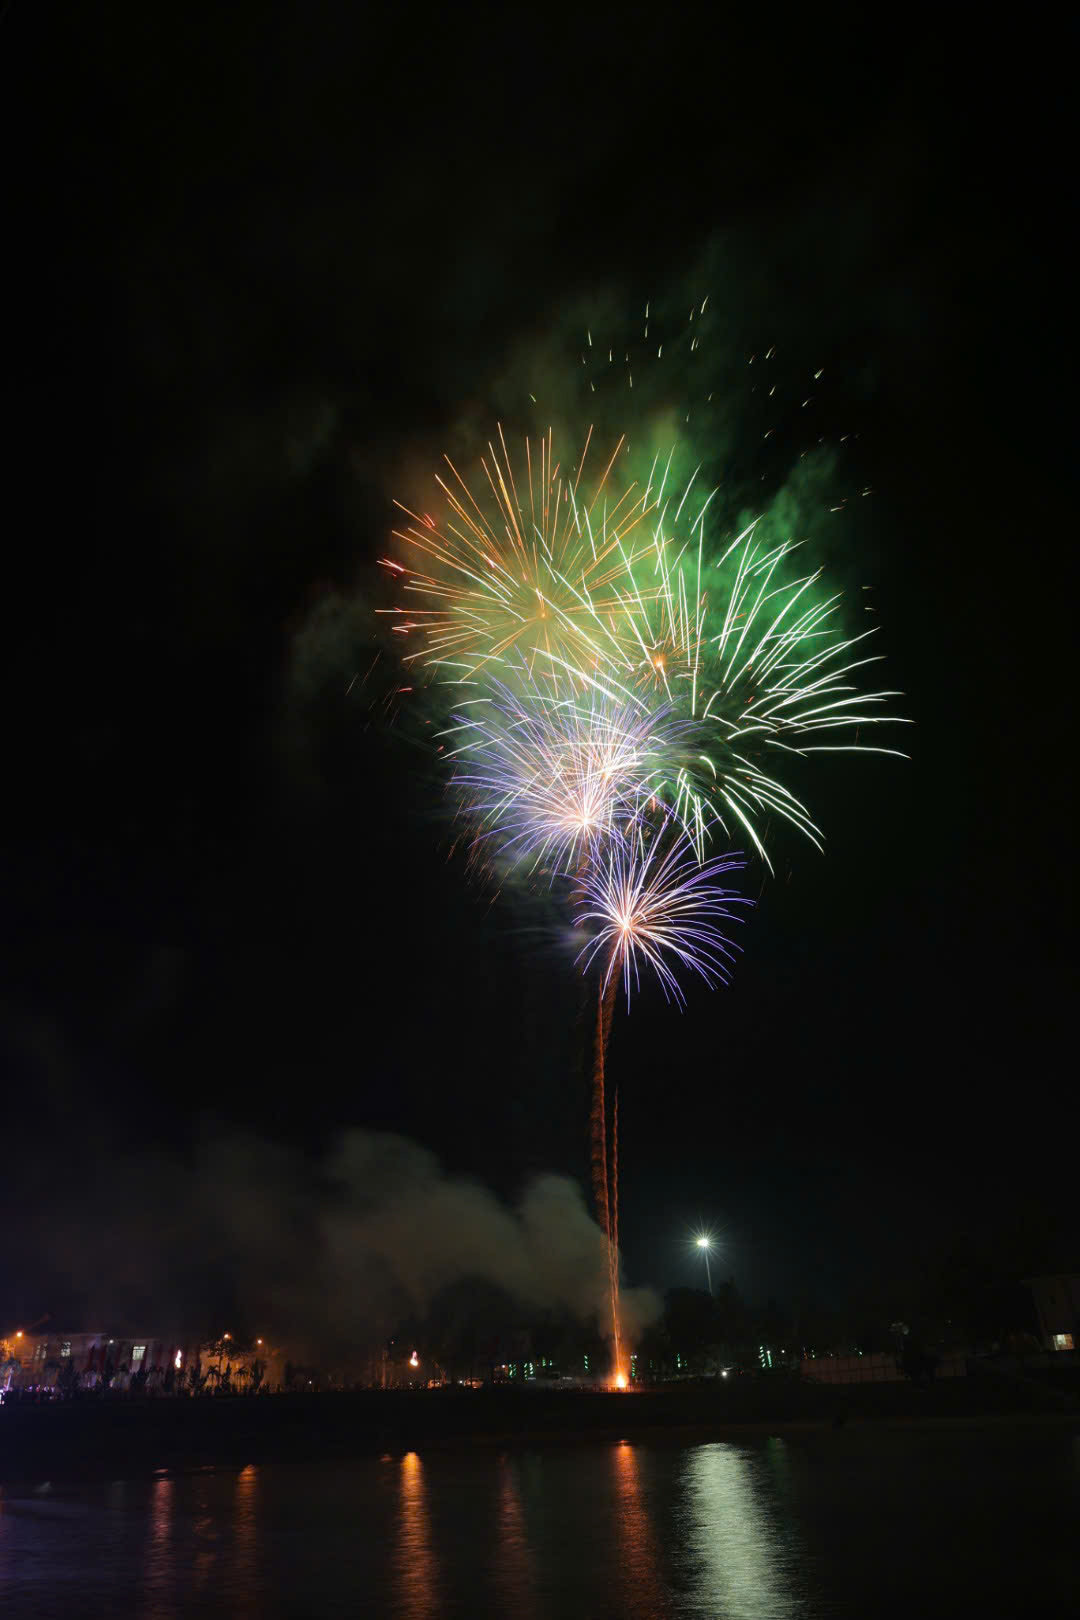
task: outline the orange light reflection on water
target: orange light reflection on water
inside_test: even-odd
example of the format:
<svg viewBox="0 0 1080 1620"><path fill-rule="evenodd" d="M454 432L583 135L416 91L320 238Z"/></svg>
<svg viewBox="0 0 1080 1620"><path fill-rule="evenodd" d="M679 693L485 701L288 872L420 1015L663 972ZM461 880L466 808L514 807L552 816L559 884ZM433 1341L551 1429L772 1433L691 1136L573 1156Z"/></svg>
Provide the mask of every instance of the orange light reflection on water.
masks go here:
<svg viewBox="0 0 1080 1620"><path fill-rule="evenodd" d="M437 1560L433 1549L429 1506L422 1462L416 1451L402 1456L400 1468L400 1512L396 1568L398 1596L398 1611L404 1620L426 1620L437 1613L439 1577Z"/></svg>
<svg viewBox="0 0 1080 1620"><path fill-rule="evenodd" d="M656 1620L668 1612L667 1599L662 1580L656 1541L648 1509L641 1469L641 1459L633 1446L624 1439L614 1450L614 1491L622 1549L623 1612L628 1616Z"/></svg>
<svg viewBox="0 0 1080 1620"><path fill-rule="evenodd" d="M258 1588L259 1561L258 1552L258 1516L259 1474L255 1465L249 1464L236 1477L233 1516L233 1574L232 1587L238 1607L233 1610L237 1614L261 1612Z"/></svg>

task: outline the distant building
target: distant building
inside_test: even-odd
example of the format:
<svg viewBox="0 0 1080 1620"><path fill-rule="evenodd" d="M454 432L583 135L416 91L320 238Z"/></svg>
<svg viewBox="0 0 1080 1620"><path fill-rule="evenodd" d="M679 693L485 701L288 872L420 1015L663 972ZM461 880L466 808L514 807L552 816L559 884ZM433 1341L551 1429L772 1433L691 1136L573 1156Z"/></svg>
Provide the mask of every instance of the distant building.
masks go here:
<svg viewBox="0 0 1080 1620"><path fill-rule="evenodd" d="M1080 1275L1073 1274L1030 1278L1025 1280L1031 1289L1039 1326L1039 1335L1043 1348L1050 1351L1074 1351L1080 1338Z"/></svg>
<svg viewBox="0 0 1080 1620"><path fill-rule="evenodd" d="M38 1389L64 1387L92 1388L107 1380L113 1387L128 1387L131 1378L143 1372L148 1383L151 1373L164 1372L167 1357L175 1354L177 1349L147 1335L123 1338L103 1332L78 1332L44 1334L18 1333L9 1337L4 1346L6 1351L0 1383L1 1388Z"/></svg>
<svg viewBox="0 0 1080 1620"><path fill-rule="evenodd" d="M170 1391L178 1387L229 1388L240 1391L256 1387L275 1389L285 1381L286 1352L259 1339L239 1346L228 1333L217 1341L187 1341L144 1335L124 1335L75 1331L68 1333L13 1333L0 1342L0 1394L7 1390L94 1389L104 1385L113 1390L144 1389L149 1393Z"/></svg>

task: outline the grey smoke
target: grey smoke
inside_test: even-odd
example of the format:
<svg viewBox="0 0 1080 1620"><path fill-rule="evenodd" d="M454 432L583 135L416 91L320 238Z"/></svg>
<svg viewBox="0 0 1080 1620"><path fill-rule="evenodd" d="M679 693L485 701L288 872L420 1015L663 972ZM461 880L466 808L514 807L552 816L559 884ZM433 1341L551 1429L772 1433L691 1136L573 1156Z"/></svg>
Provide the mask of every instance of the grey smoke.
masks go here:
<svg viewBox="0 0 1080 1620"><path fill-rule="evenodd" d="M401 1137L352 1132L343 1137L328 1169L343 1197L325 1224L330 1265L339 1276L363 1278L380 1269L419 1310L426 1309L442 1286L473 1276L494 1284L528 1308L566 1310L583 1318L596 1316L604 1327L607 1308L605 1247L601 1231L587 1212L579 1186L567 1177L547 1173L532 1180L515 1206L504 1205L480 1182L446 1173L431 1153ZM623 1301L629 1330L633 1331L657 1314L658 1304L650 1289L627 1289Z"/></svg>
<svg viewBox="0 0 1080 1620"><path fill-rule="evenodd" d="M122 1161L110 1150L98 1161L109 1166L100 1180L90 1165L86 1186L70 1181L64 1202L30 1219L25 1237L41 1249L58 1286L71 1291L89 1325L211 1329L210 1315L225 1313L318 1343L369 1345L404 1317L423 1317L446 1289L468 1281L482 1282L509 1296L523 1320L544 1311L569 1314L606 1331L609 1320L604 1240L575 1181L555 1174L535 1176L514 1203L504 1202L477 1180L447 1171L429 1150L401 1136L350 1129L318 1159L251 1133L214 1136L187 1164L167 1155L142 1155ZM631 1338L660 1312L653 1290L627 1288L622 1311Z"/></svg>

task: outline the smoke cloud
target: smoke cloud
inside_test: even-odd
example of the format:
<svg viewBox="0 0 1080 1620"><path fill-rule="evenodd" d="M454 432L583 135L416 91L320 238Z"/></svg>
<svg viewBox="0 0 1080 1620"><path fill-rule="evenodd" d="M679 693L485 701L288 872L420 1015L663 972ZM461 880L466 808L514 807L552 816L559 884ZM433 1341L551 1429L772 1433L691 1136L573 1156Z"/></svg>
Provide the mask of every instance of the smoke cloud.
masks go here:
<svg viewBox="0 0 1080 1620"><path fill-rule="evenodd" d="M165 1155L143 1155L119 1164L114 1150L97 1161L109 1167L100 1178L91 1164L85 1187L71 1181L61 1209L55 1203L37 1220L46 1267L89 1325L210 1331L226 1320L300 1338L313 1346L365 1347L393 1330L402 1319L423 1320L448 1292L472 1282L504 1295L511 1326L545 1314L572 1317L606 1330L606 1247L576 1182L553 1173L534 1177L514 1204L503 1202L475 1179L450 1173L428 1149L401 1136L349 1130L318 1160L254 1134L214 1137L185 1164ZM623 1291L624 1326L631 1339L659 1313L659 1301L649 1288Z"/></svg>

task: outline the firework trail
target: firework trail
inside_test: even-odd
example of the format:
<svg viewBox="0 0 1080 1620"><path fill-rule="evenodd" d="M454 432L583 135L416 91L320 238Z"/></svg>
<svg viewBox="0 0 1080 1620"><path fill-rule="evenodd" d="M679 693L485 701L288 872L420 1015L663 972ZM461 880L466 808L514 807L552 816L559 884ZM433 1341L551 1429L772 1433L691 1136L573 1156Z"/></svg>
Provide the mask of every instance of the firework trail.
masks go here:
<svg viewBox="0 0 1080 1620"><path fill-rule="evenodd" d="M613 1100L613 1113L611 1143L611 1232L609 1244L609 1259L611 1290L613 1307L615 1368L617 1386L625 1387L627 1370L623 1363L620 1340L619 1289L619 1181L618 1158L618 1088L616 1085Z"/></svg>
<svg viewBox="0 0 1080 1620"><path fill-rule="evenodd" d="M601 1227L605 1237L613 1333L614 1359L616 1378L622 1375L619 1304L617 1137L617 1106L611 1142L611 1174L609 1178L608 1127L605 1078L606 1055L612 1020L617 982L613 977L607 986L598 985L591 1114L590 1118L593 1189Z"/></svg>
<svg viewBox="0 0 1080 1620"><path fill-rule="evenodd" d="M739 918L732 907L751 903L714 880L745 864L733 854L699 867L690 840L679 830L664 851L666 827L656 830L635 825L629 838L619 837L580 875L580 922L593 925L592 940L582 951L587 969L598 956L607 956L598 982L591 1121L593 1184L601 1225L606 1237L613 1329L615 1376L618 1387L625 1387L619 1320L618 1158L618 1096L615 1092L609 1141L606 1083L606 1057L621 966L628 1002L632 977L639 988L641 965L654 969L667 995L683 1002L682 990L668 959L702 976L710 986L725 978L732 948L718 925Z"/></svg>

